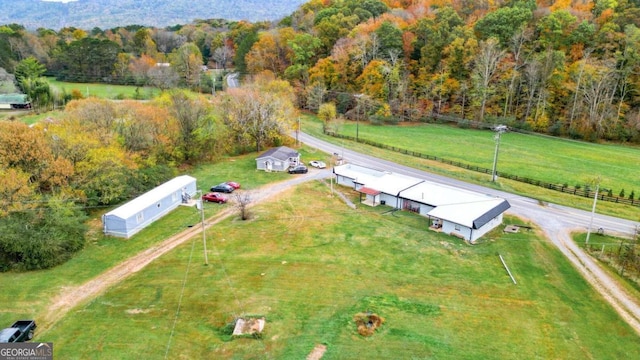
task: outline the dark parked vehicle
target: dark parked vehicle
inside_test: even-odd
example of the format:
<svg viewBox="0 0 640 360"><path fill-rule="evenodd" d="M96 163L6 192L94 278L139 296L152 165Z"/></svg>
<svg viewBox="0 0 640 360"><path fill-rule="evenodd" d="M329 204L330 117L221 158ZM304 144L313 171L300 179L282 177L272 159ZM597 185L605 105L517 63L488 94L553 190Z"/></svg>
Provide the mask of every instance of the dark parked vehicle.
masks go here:
<svg viewBox="0 0 640 360"><path fill-rule="evenodd" d="M307 167L303 165L297 165L297 166L289 168L288 171L291 174L300 174L307 173L308 171Z"/></svg>
<svg viewBox="0 0 640 360"><path fill-rule="evenodd" d="M227 202L227 198L222 195L218 193L207 193L202 196L202 200L206 202L214 202L218 203L223 204Z"/></svg>
<svg viewBox="0 0 640 360"><path fill-rule="evenodd" d="M34 320L19 320L14 323L11 327L0 330L0 343L5 343L24 342L32 339L34 335L34 332L37 326Z"/></svg>
<svg viewBox="0 0 640 360"><path fill-rule="evenodd" d="M235 189L231 186L226 183L222 183L212 187L211 188L210 190L213 192L232 193Z"/></svg>

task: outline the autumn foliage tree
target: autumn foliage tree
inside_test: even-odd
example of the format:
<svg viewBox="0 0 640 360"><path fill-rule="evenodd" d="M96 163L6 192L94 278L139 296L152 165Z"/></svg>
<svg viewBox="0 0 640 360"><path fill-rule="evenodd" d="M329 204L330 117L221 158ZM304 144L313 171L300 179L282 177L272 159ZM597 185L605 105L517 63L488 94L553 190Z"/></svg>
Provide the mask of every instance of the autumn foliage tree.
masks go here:
<svg viewBox="0 0 640 360"><path fill-rule="evenodd" d="M85 217L81 207L77 207L67 186L72 176L73 168L67 159L56 157L48 143L42 128L30 127L20 123L0 122L0 198L0 266L0 271L15 269L37 269L50 267L63 262L84 246Z"/></svg>
<svg viewBox="0 0 640 360"><path fill-rule="evenodd" d="M296 113L293 103L295 97L291 86L285 81L275 79L267 75L262 77L258 77L250 87L239 89L231 89L222 97L217 105L218 115L227 127L240 151L253 150L259 151L265 146L283 143L288 133L292 128Z"/></svg>

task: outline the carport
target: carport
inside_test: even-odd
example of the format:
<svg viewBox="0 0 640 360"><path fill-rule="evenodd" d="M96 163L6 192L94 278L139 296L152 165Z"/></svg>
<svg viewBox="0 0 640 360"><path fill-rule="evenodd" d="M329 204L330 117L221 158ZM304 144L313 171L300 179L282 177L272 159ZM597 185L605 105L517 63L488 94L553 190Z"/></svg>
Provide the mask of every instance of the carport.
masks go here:
<svg viewBox="0 0 640 360"><path fill-rule="evenodd" d="M361 187L356 191L359 191L360 195L360 199L359 199L361 203L371 206L376 206L380 204L380 191L371 188L365 187ZM362 194L365 194L366 196L364 200L362 198Z"/></svg>

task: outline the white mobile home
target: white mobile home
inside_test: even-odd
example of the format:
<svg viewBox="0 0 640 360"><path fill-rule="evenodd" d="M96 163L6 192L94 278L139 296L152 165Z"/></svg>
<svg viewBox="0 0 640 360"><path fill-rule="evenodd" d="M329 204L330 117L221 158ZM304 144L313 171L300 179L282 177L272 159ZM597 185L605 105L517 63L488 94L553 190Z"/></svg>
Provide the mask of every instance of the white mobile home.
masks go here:
<svg viewBox="0 0 640 360"><path fill-rule="evenodd" d="M117 208L103 215L103 230L106 235L128 238L132 236L150 224L168 213L180 205L186 196L191 198L196 192L196 179L187 175L183 175L164 183Z"/></svg>

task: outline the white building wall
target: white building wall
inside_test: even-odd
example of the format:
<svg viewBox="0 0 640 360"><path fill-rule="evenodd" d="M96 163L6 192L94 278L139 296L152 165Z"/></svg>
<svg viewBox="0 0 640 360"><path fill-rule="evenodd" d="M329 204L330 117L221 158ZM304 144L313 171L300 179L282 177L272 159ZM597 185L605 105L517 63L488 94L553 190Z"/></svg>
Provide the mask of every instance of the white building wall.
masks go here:
<svg viewBox="0 0 640 360"><path fill-rule="evenodd" d="M470 242L474 242L479 238L489 232L502 223L503 218L503 214L500 214L500 215L494 218L479 229L474 230L471 237Z"/></svg>
<svg viewBox="0 0 640 360"><path fill-rule="evenodd" d="M455 234L463 236L465 240L470 240L471 238L471 229L465 226L458 224L457 224L444 220L443 223L442 228L442 232L448 234Z"/></svg>
<svg viewBox="0 0 640 360"><path fill-rule="evenodd" d="M435 207L424 204L420 204L419 210L419 214L423 216L428 216L428 212L435 208Z"/></svg>
<svg viewBox="0 0 640 360"><path fill-rule="evenodd" d="M385 201L385 205L388 206L396 208L398 207L398 201L397 197L388 194L382 193L380 195L380 202Z"/></svg>
<svg viewBox="0 0 640 360"><path fill-rule="evenodd" d="M347 186L353 188L355 188L355 184L353 180L353 179L339 175L337 175L336 178L336 183L340 185Z"/></svg>

